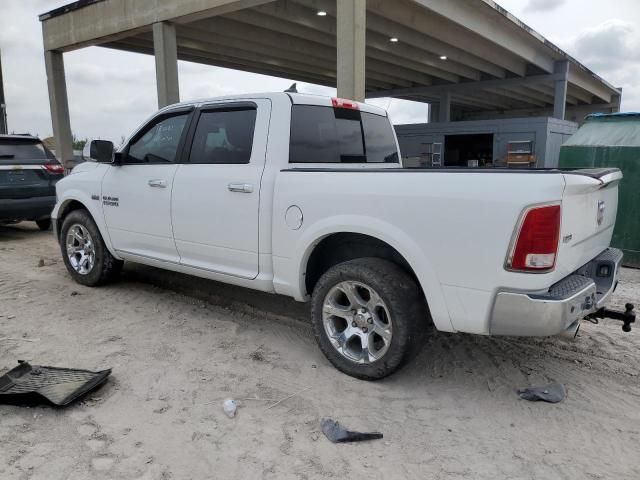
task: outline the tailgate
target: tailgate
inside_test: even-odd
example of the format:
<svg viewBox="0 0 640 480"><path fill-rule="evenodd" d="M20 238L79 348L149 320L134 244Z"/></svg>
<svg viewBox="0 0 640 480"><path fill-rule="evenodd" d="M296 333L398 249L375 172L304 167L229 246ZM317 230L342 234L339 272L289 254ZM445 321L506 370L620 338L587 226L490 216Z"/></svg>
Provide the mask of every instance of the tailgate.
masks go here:
<svg viewBox="0 0 640 480"><path fill-rule="evenodd" d="M55 195L55 188L51 180L49 173L45 171L41 165L0 165L0 199L20 199L44 196L50 196Z"/></svg>
<svg viewBox="0 0 640 480"><path fill-rule="evenodd" d="M623 176L619 169L590 169L563 173L566 184L563 194L562 203L562 222L557 263L557 272L566 275L572 273L598 255L610 245L616 218L618 199L618 185Z"/></svg>

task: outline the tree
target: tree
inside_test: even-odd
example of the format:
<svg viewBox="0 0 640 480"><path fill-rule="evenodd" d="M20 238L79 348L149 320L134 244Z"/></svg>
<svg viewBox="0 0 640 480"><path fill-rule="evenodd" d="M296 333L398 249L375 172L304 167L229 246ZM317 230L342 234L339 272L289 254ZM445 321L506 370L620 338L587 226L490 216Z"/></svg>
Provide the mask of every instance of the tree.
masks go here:
<svg viewBox="0 0 640 480"><path fill-rule="evenodd" d="M78 139L73 133L72 137L73 145L73 149L76 150L83 150L88 140L89 139Z"/></svg>

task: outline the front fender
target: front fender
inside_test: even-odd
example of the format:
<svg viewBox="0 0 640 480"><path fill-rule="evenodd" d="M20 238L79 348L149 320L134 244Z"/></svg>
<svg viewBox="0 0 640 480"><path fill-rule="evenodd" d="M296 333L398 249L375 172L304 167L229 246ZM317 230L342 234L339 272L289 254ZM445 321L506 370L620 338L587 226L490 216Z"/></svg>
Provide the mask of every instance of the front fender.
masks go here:
<svg viewBox="0 0 640 480"><path fill-rule="evenodd" d="M75 201L81 203L90 214L95 222L109 252L116 258L121 260L114 249L111 242L107 227L104 220L100 198L94 199L87 193L78 189L72 188L67 189L63 192L58 192L58 200L52 214L52 218L58 220L60 213L64 212L71 202Z"/></svg>
<svg viewBox="0 0 640 480"><path fill-rule="evenodd" d="M454 331L445 301L441 286L430 261L423 250L413 238L397 227L374 217L357 215L341 215L322 219L307 227L297 241L291 258L298 259L297 270L297 284L300 292L305 292L305 273L308 260L315 247L327 236L338 233L351 233L367 235L387 243L401 254L411 267L416 275L425 294L434 323L437 329L443 331Z"/></svg>

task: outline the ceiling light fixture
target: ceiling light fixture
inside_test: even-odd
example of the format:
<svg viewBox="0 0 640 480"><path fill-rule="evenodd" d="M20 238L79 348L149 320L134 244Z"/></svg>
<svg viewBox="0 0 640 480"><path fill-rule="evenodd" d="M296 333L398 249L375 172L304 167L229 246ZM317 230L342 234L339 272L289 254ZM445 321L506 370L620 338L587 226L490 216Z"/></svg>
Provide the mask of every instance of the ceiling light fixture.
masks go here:
<svg viewBox="0 0 640 480"><path fill-rule="evenodd" d="M327 16L327 12L322 10L317 12L317 16L321 16L322 17Z"/></svg>
<svg viewBox="0 0 640 480"><path fill-rule="evenodd" d="M445 55L441 55L439 58L444 61L445 59L446 61L448 57Z"/></svg>
<svg viewBox="0 0 640 480"><path fill-rule="evenodd" d="M397 43L399 41L397 37L392 37L388 40L393 43Z"/></svg>

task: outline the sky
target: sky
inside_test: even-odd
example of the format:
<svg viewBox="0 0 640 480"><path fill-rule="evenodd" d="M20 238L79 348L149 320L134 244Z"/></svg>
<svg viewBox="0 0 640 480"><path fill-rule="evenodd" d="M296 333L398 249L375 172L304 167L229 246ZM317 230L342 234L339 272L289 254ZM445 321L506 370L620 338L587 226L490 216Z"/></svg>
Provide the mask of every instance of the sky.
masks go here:
<svg viewBox="0 0 640 480"><path fill-rule="evenodd" d="M499 4L615 86L623 88L622 111L640 111L640 0L498 0ZM152 56L124 52L96 47L91 47L64 54L72 130L77 138L104 138L119 142L157 109L154 60ZM39 14L70 2L70 0L0 0L0 48L7 106L9 130L17 133L28 132L44 138L52 134ZM291 86L292 80L265 76L179 61L180 96L182 100L250 92L281 91ZM370 101L388 109L394 123L425 122L427 115L427 105L395 99L379 99ZM298 90L306 93L335 94L334 89L298 82Z"/></svg>

